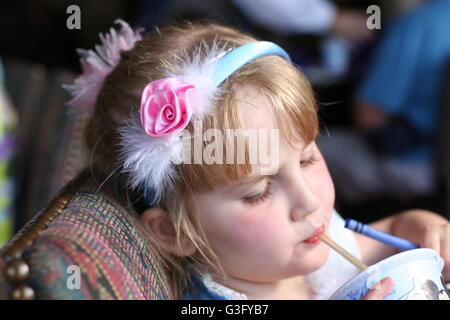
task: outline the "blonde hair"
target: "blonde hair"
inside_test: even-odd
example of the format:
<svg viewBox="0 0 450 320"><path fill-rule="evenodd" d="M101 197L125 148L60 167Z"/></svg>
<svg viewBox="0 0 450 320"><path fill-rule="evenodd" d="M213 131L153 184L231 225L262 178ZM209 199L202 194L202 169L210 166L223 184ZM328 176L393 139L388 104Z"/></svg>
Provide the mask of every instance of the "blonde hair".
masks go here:
<svg viewBox="0 0 450 320"><path fill-rule="evenodd" d="M122 60L106 79L99 93L93 114L85 131L85 140L90 152L91 164L114 180L117 187L127 203L131 204L138 213L146 209L143 199L143 190L132 190L127 186L128 178L127 173L121 171L120 142L119 128L122 121L134 112L138 113L141 93L147 83L162 78L175 64L174 57L194 54L200 47L211 48L216 45L231 49L256 40L256 39L235 29L212 23L185 23L180 25L161 28L147 35L130 51L122 52ZM231 75L221 86L223 92L218 100L213 102L216 113L203 119L202 126L204 130L218 129L224 132L228 129L239 129L245 127L240 112L239 97L243 88L256 87L268 99L275 115L282 135L290 144L296 134L306 142L313 141L318 131L316 103L309 83L298 69L283 58L276 56L265 56L252 61ZM240 179L251 172L251 164L177 164L178 177L174 184L174 192L164 193L158 206L168 211L180 245L182 239L187 239L195 245L198 253L188 258L174 257L164 250L155 237L148 233L150 244L159 250L165 264L172 273L177 295L182 293L189 281L187 270L201 265L208 266L211 272L217 275L224 275L218 258L211 249L201 226L193 198L194 193L212 190L219 185ZM186 128L191 134L194 129L191 122Z"/></svg>

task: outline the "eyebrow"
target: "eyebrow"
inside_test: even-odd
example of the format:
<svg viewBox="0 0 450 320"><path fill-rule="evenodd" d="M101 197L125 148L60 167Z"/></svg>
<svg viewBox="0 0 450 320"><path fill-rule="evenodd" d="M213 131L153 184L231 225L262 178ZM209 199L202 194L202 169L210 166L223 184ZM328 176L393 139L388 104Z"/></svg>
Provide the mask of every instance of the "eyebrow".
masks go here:
<svg viewBox="0 0 450 320"><path fill-rule="evenodd" d="M247 185L255 184L265 179L275 176L280 171L278 170L272 174L259 175L255 175L247 176L243 178L237 182L231 185L232 188L239 188L244 186Z"/></svg>
<svg viewBox="0 0 450 320"><path fill-rule="evenodd" d="M258 175L256 176L248 176L233 184L232 185L231 187L233 188L237 188L242 187L246 185L255 184L267 178L269 176L267 175Z"/></svg>
<svg viewBox="0 0 450 320"><path fill-rule="evenodd" d="M272 173L274 174L263 175L259 175L247 176L236 182L231 185L231 188L239 188L244 186L247 185L255 184L267 178L277 174L277 172ZM302 146L301 150L302 154L307 148L311 147L312 143L313 142L310 143Z"/></svg>

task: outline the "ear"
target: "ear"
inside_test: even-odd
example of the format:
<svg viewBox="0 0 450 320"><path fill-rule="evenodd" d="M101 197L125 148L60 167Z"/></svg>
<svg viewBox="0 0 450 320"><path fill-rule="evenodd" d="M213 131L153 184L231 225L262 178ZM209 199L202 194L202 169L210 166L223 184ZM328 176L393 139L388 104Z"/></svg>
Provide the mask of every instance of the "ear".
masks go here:
<svg viewBox="0 0 450 320"><path fill-rule="evenodd" d="M192 255L196 252L196 248L190 240L184 237L180 240L180 245L178 244L174 227L169 216L169 212L161 208L150 208L143 212L140 219L142 224L146 227L149 232L155 236L159 240L166 250L176 256L183 257Z"/></svg>

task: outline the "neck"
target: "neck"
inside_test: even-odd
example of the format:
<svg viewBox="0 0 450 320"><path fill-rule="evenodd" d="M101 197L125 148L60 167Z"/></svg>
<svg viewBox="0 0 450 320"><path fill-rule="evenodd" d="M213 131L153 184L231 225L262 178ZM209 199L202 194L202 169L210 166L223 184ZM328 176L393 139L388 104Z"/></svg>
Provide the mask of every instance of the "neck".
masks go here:
<svg viewBox="0 0 450 320"><path fill-rule="evenodd" d="M236 278L228 278L224 284L226 286L234 290L245 294L250 299L267 300L265 299L276 300L282 299L285 300L308 300L313 298L313 292L309 287L305 277L301 276L294 277L273 282L252 282Z"/></svg>

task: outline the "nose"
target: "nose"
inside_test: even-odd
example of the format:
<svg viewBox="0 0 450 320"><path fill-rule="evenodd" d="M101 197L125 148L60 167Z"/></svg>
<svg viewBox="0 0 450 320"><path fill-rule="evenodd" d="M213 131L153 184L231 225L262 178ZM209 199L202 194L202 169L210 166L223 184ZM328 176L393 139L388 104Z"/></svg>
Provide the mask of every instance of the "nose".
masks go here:
<svg viewBox="0 0 450 320"><path fill-rule="evenodd" d="M295 222L308 215L314 212L318 209L320 204L320 200L318 196L314 190L312 190L307 181L303 178L297 179L291 184L290 193L290 197L292 200L293 205L291 209L291 220Z"/></svg>

